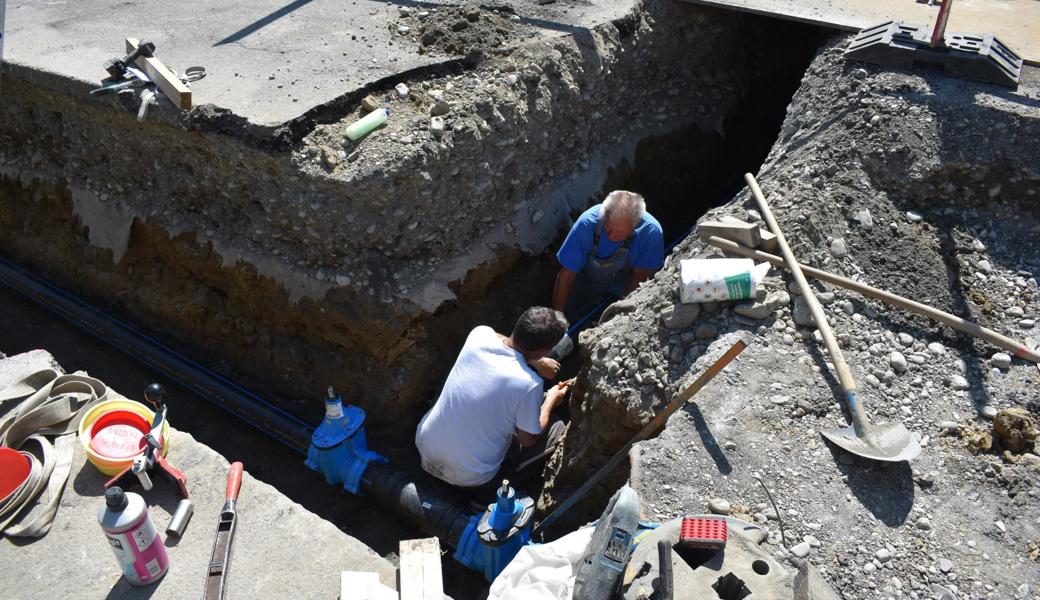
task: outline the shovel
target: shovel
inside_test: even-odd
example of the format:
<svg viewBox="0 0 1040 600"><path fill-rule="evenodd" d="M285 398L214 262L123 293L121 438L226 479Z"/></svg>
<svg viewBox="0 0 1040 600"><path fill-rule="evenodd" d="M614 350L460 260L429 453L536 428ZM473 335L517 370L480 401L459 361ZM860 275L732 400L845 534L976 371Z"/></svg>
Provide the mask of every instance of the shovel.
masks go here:
<svg viewBox="0 0 1040 600"><path fill-rule="evenodd" d="M849 427L821 430L822 435L833 443L851 453L869 459L892 462L909 461L921 454L921 446L901 423L877 425L870 423L862 406L856 397L856 386L850 371L822 309L784 237L753 175L747 173L745 179L761 211L763 217L776 237L788 268L793 275L818 327L836 371L853 424Z"/></svg>

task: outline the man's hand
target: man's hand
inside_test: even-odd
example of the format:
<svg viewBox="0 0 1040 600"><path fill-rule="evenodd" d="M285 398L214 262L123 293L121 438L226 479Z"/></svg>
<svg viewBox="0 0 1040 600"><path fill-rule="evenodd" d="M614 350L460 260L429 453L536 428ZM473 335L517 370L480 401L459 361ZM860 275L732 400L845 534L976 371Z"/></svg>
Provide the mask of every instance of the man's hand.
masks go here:
<svg viewBox="0 0 1040 600"><path fill-rule="evenodd" d="M528 361L528 365L532 367L539 375L545 379L550 380L554 379L560 370L560 363L553 359L547 357L543 357L535 360Z"/></svg>
<svg viewBox="0 0 1040 600"><path fill-rule="evenodd" d="M550 407L550 411L561 404L566 395L572 380L568 380L555 385L546 392L544 403Z"/></svg>

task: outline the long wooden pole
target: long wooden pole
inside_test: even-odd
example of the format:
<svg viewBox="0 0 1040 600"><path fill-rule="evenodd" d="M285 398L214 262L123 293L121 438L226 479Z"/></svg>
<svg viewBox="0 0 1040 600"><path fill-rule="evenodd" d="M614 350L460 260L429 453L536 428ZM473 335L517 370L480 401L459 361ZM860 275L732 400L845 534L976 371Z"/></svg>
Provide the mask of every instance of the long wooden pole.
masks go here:
<svg viewBox="0 0 1040 600"><path fill-rule="evenodd" d="M904 309L946 325L955 330L971 335L1012 353L1018 357L1040 364L1040 352L1031 349L1024 344L978 324L954 315L877 288L841 276L800 264L799 266L806 275L856 292L866 297L876 299L896 307ZM782 258L762 251L750 248L729 240L712 235L707 241L714 246L727 252L770 263L779 267L785 266Z"/></svg>

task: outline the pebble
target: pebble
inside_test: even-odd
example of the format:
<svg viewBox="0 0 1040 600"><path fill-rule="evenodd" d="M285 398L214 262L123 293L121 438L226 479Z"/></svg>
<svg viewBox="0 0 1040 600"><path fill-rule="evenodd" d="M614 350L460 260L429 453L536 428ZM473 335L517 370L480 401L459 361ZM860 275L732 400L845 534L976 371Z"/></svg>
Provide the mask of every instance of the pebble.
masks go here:
<svg viewBox="0 0 1040 600"><path fill-rule="evenodd" d="M1001 353L996 353L991 357L990 361L993 366L999 369L1008 369L1011 365L1011 356L1005 353L999 352Z"/></svg>
<svg viewBox="0 0 1040 600"><path fill-rule="evenodd" d="M1023 329L1032 329L1035 325L1035 320L1031 319L1023 319L1018 322L1019 327Z"/></svg>
<svg viewBox="0 0 1040 600"><path fill-rule="evenodd" d="M808 304L803 296L797 296L795 300L792 312L792 317L796 324L802 326L811 326L815 324Z"/></svg>
<svg viewBox="0 0 1040 600"><path fill-rule="evenodd" d="M952 388L956 390L968 390L970 386L967 380L962 376L958 375L954 375L950 377L949 383Z"/></svg>
<svg viewBox="0 0 1040 600"><path fill-rule="evenodd" d="M992 266L990 262L986 260L982 260L977 263L979 270L988 275L992 273Z"/></svg>
<svg viewBox="0 0 1040 600"><path fill-rule="evenodd" d="M984 418L991 421L996 417L998 411L994 406L990 405L983 405L980 410L980 415Z"/></svg>
<svg viewBox="0 0 1040 600"><path fill-rule="evenodd" d="M1016 306L1012 306L1005 311L1008 316L1015 318L1024 318L1024 310L1020 307Z"/></svg>
<svg viewBox="0 0 1040 600"><path fill-rule="evenodd" d="M395 86L395 90L398 97L399 98L403 99L408 97L410 92L408 86L404 83L399 83Z"/></svg>
<svg viewBox="0 0 1040 600"><path fill-rule="evenodd" d="M911 346L914 342L914 338L910 335L904 332L898 333L898 339L900 343L904 346Z"/></svg>
<svg viewBox="0 0 1040 600"><path fill-rule="evenodd" d="M945 558L941 558L938 562L938 566L939 570L943 573L947 573L952 570L954 564L950 560Z"/></svg>
<svg viewBox="0 0 1040 600"><path fill-rule="evenodd" d="M961 425L955 421L944 421L939 424L939 429L944 433L955 435L959 434L961 429Z"/></svg>
<svg viewBox="0 0 1040 600"><path fill-rule="evenodd" d="M923 220L923 216L916 212L912 211L906 212L906 217L910 223L917 223Z"/></svg>
<svg viewBox="0 0 1040 600"><path fill-rule="evenodd" d="M882 548L875 553L875 557L882 563L888 562L892 557L892 553L886 548Z"/></svg>
<svg viewBox="0 0 1040 600"><path fill-rule="evenodd" d="M843 258L849 253L846 244L843 238L836 238L831 243L829 248L832 255L836 258Z"/></svg>
<svg viewBox="0 0 1040 600"><path fill-rule="evenodd" d="M927 345L929 352L935 355L941 355L945 354L945 348L942 343L936 342L932 342Z"/></svg>
<svg viewBox="0 0 1040 600"><path fill-rule="evenodd" d="M443 100L438 100L430 107L430 116L442 116L450 112L451 108L447 102Z"/></svg>
<svg viewBox="0 0 1040 600"><path fill-rule="evenodd" d="M907 369L907 359L899 352L892 352L889 358L891 367L898 373L904 373Z"/></svg>
<svg viewBox="0 0 1040 600"><path fill-rule="evenodd" d="M861 228L868 231L872 229L874 224L871 213L868 209L864 208L856 213L853 218L858 222Z"/></svg>
<svg viewBox="0 0 1040 600"><path fill-rule="evenodd" d="M931 528L930 520L925 517L919 517L916 522L916 527L921 530L926 531L930 530Z"/></svg>
<svg viewBox="0 0 1040 600"><path fill-rule="evenodd" d="M676 303L671 306L665 308L661 311L660 315L664 326L669 329L683 329L691 326L696 320L700 313L700 305L695 303Z"/></svg>
<svg viewBox="0 0 1040 600"><path fill-rule="evenodd" d="M790 550L793 555L799 558L805 558L810 552L811 547L809 543L804 541L792 547Z"/></svg>
<svg viewBox="0 0 1040 600"><path fill-rule="evenodd" d="M973 251L980 253L986 251L986 246L979 240L975 239L973 242Z"/></svg>
<svg viewBox="0 0 1040 600"><path fill-rule="evenodd" d="M731 511L731 506L728 501L721 499L712 499L709 503L709 511L713 514L728 515Z"/></svg>
<svg viewBox="0 0 1040 600"><path fill-rule="evenodd" d="M431 117L430 130L431 135L436 138L440 138L443 136L445 128L445 123L443 117L437 116Z"/></svg>

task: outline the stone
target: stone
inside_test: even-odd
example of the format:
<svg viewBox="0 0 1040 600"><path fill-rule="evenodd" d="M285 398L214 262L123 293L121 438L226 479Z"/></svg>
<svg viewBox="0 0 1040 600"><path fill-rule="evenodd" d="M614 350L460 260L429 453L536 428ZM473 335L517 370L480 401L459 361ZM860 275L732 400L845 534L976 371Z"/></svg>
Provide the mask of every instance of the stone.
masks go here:
<svg viewBox="0 0 1040 600"><path fill-rule="evenodd" d="M892 552L885 548L883 548L878 550L875 554L875 556L880 562L885 563L892 559Z"/></svg>
<svg viewBox="0 0 1040 600"><path fill-rule="evenodd" d="M411 28L407 26L402 25L397 28L397 32L401 35L407 35L411 30Z"/></svg>
<svg viewBox="0 0 1040 600"><path fill-rule="evenodd" d="M874 225L871 213L868 209L864 208L857 212L853 217L859 224L861 228L868 231L872 229Z"/></svg>
<svg viewBox="0 0 1040 600"><path fill-rule="evenodd" d="M973 242L973 250L978 253L985 252L986 248L985 244L979 240L975 239Z"/></svg>
<svg viewBox="0 0 1040 600"><path fill-rule="evenodd" d="M937 356L945 354L945 348L942 343L936 342L932 342L927 345L928 351Z"/></svg>
<svg viewBox="0 0 1040 600"><path fill-rule="evenodd" d="M847 245L843 238L836 238L831 243L829 247L830 253L836 258L844 258L848 253Z"/></svg>
<svg viewBox="0 0 1040 600"><path fill-rule="evenodd" d="M1008 369L1011 365L1011 356L1002 352L998 352L993 355L990 360L993 367L1000 369Z"/></svg>
<svg viewBox="0 0 1040 600"><path fill-rule="evenodd" d="M693 303L676 303L671 306L665 308L660 313L662 324L669 329L683 329L691 326L697 319L700 313L701 308L699 304Z"/></svg>
<svg viewBox="0 0 1040 600"><path fill-rule="evenodd" d="M917 223L923 221L923 216L916 212L912 211L907 211L906 216L907 220L911 223Z"/></svg>
<svg viewBox="0 0 1040 600"><path fill-rule="evenodd" d="M992 273L993 269L991 263L987 260L980 260L977 264L980 271L988 275Z"/></svg>
<svg viewBox="0 0 1040 600"><path fill-rule="evenodd" d="M907 369L907 359L899 352L892 352L889 358L890 364L893 370L898 373L904 373Z"/></svg>
<svg viewBox="0 0 1040 600"><path fill-rule="evenodd" d="M375 110L380 107L381 101L377 98L375 96L369 95L362 100L361 107L362 112L366 114Z"/></svg>
<svg viewBox="0 0 1040 600"><path fill-rule="evenodd" d="M1024 317L1024 311L1021 307L1013 306L1006 309L1005 313L1009 316L1013 318L1020 318Z"/></svg>
<svg viewBox="0 0 1040 600"><path fill-rule="evenodd" d="M443 117L437 116L432 116L430 124L430 133L435 138L440 138L443 136L445 129L445 123Z"/></svg>
<svg viewBox="0 0 1040 600"><path fill-rule="evenodd" d="M994 406L990 405L985 405L980 408L980 416L988 420L992 421L996 416L998 411Z"/></svg>
<svg viewBox="0 0 1040 600"><path fill-rule="evenodd" d="M719 334L719 330L716 324L710 323L703 323L697 327L695 334L697 339L706 340L717 338Z"/></svg>
<svg viewBox="0 0 1040 600"><path fill-rule="evenodd" d="M333 168L340 163L339 151L328 146L321 146L321 159L327 167Z"/></svg>
<svg viewBox="0 0 1040 600"><path fill-rule="evenodd" d="M449 113L451 109L450 105L444 100L437 100L430 108L430 116L441 116L445 115Z"/></svg>
<svg viewBox="0 0 1040 600"><path fill-rule="evenodd" d="M961 430L961 426L958 422L954 421L944 421L939 424L939 428L944 434L953 435L958 435Z"/></svg>
<svg viewBox="0 0 1040 600"><path fill-rule="evenodd" d="M968 382L963 376L957 375L952 375L949 380L949 384L953 389L958 390L967 390L971 388Z"/></svg>
<svg viewBox="0 0 1040 600"><path fill-rule="evenodd" d="M728 501L721 499L712 499L709 503L708 507L710 512L713 514L728 515L731 511L731 506Z"/></svg>
<svg viewBox="0 0 1040 600"><path fill-rule="evenodd" d="M791 553L795 556L799 558L805 558L810 552L811 546L809 542L804 541L798 544L797 544L790 549Z"/></svg>
<svg viewBox="0 0 1040 600"><path fill-rule="evenodd" d="M408 97L410 92L409 87L404 83L398 83L395 87L395 91L399 99L403 99Z"/></svg>
<svg viewBox="0 0 1040 600"><path fill-rule="evenodd" d="M925 517L921 517L917 519L915 524L917 528L926 531L930 530L931 528L930 520Z"/></svg>
<svg viewBox="0 0 1040 600"><path fill-rule="evenodd" d="M792 311L792 317L796 324L800 326L815 326L815 322L813 319L808 303L803 296L796 297Z"/></svg>
<svg viewBox="0 0 1040 600"><path fill-rule="evenodd" d="M900 343L904 346L912 346L914 342L914 338L910 335L904 332L900 332L898 335L898 339Z"/></svg>
<svg viewBox="0 0 1040 600"><path fill-rule="evenodd" d="M1022 319L1018 322L1018 326L1023 329L1032 329L1035 325L1035 320L1031 319Z"/></svg>
<svg viewBox="0 0 1040 600"><path fill-rule="evenodd" d="M948 559L944 558L940 558L938 562L938 566L939 570L943 573L947 573L953 569L953 563Z"/></svg>
<svg viewBox="0 0 1040 600"><path fill-rule="evenodd" d="M786 305L790 302L790 295L781 290L776 292L769 293L763 301L744 302L737 305L733 308L734 313L756 320L762 320L767 318L771 315L778 309Z"/></svg>

